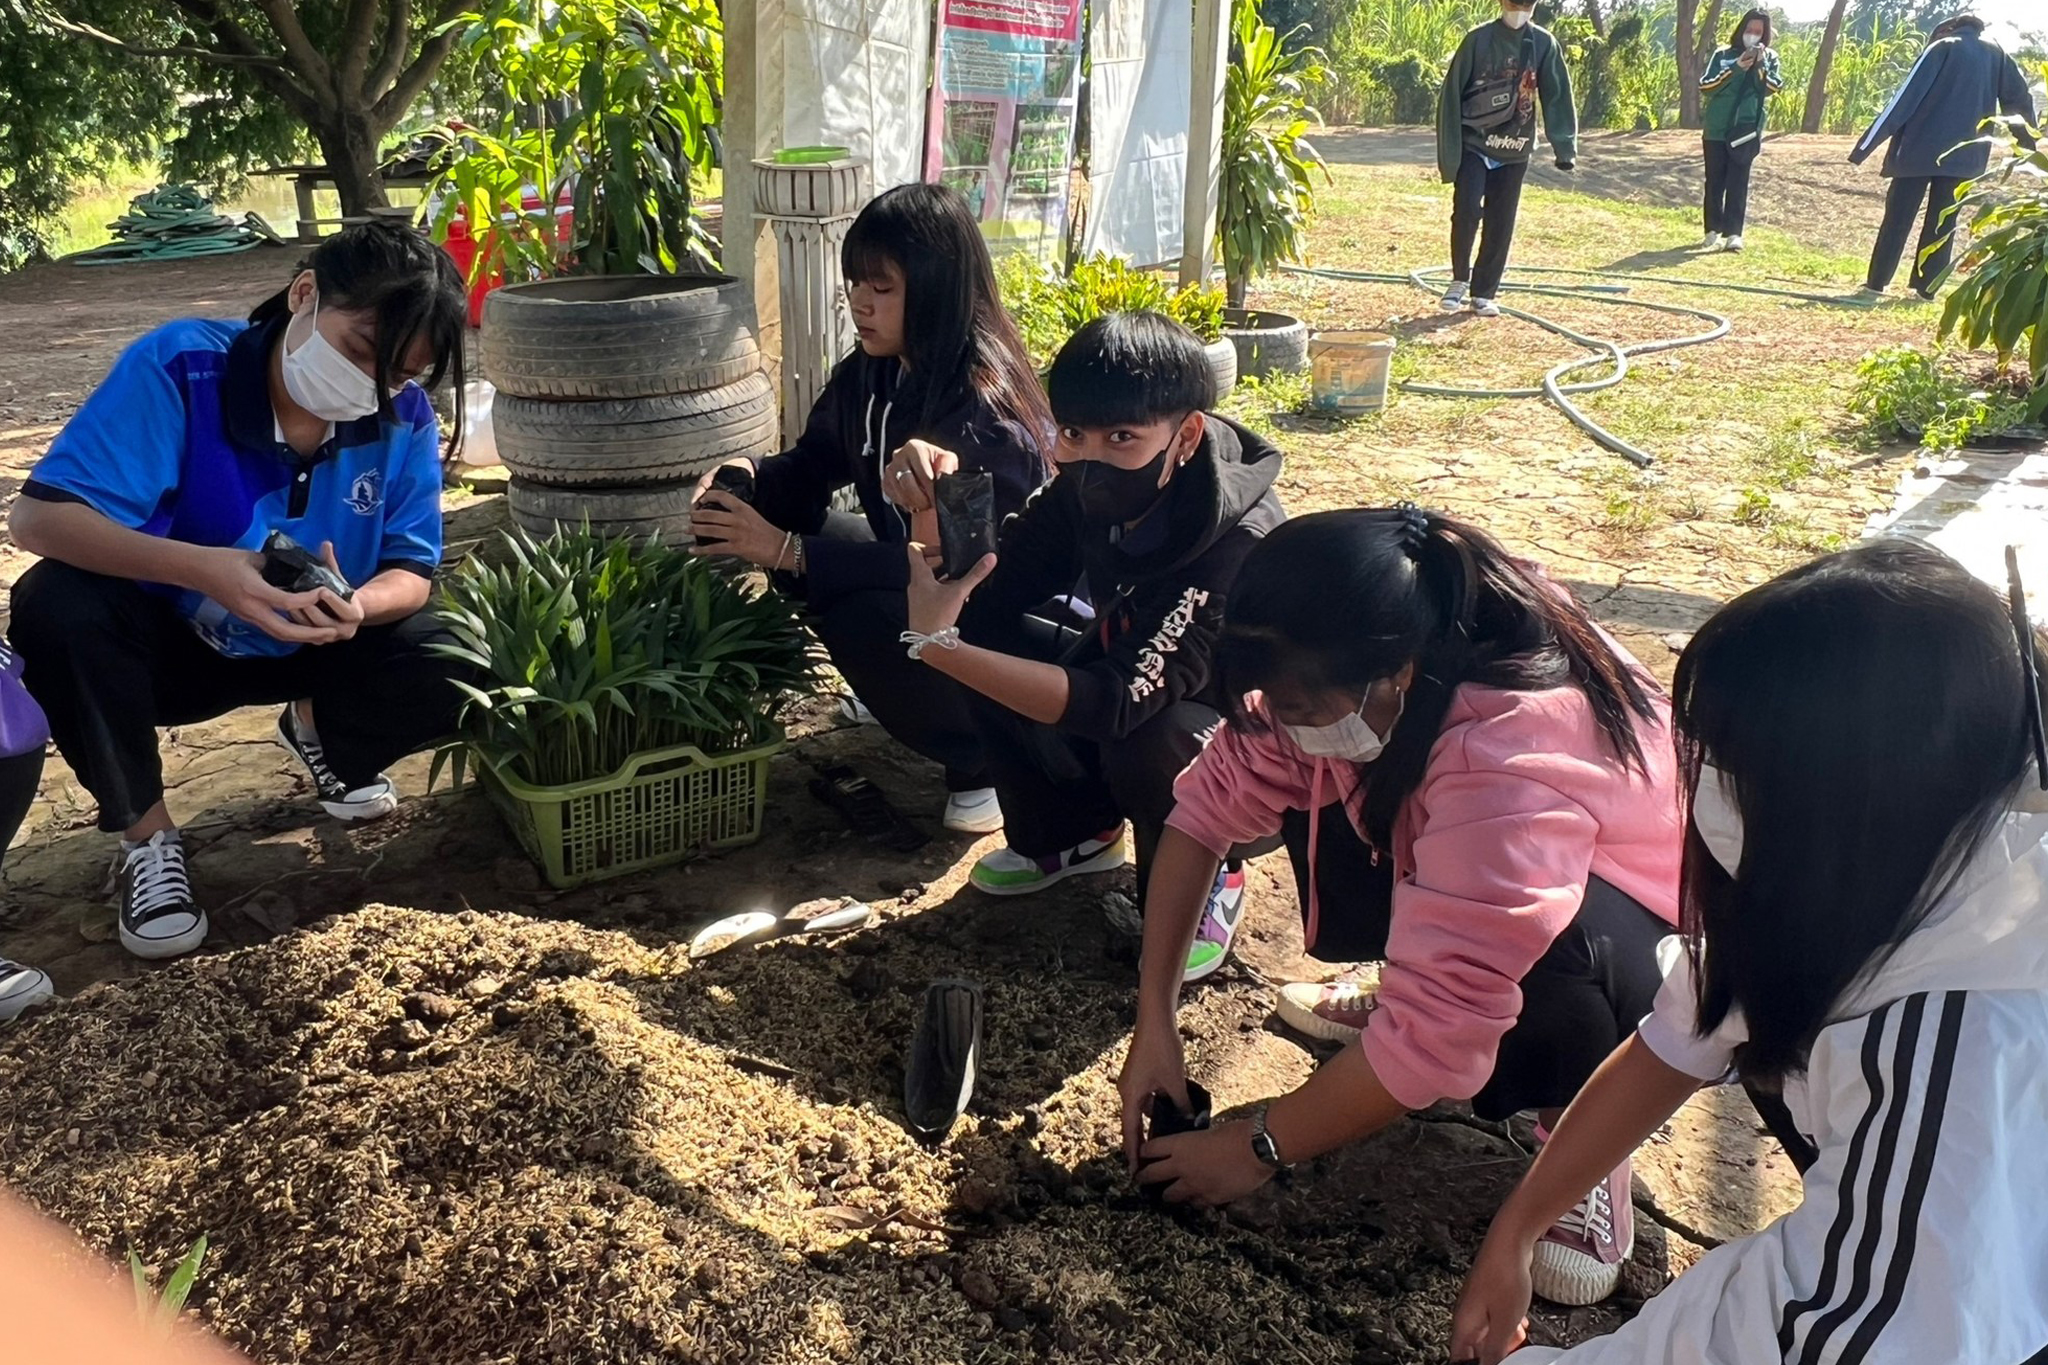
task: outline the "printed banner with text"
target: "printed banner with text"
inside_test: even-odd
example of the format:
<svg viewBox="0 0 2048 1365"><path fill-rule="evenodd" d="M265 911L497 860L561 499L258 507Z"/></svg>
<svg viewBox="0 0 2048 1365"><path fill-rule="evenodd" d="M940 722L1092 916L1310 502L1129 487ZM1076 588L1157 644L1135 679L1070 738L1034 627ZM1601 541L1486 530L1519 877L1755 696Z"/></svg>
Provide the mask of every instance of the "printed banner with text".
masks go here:
<svg viewBox="0 0 2048 1365"><path fill-rule="evenodd" d="M1049 259L1064 237L1079 77L1082 0L942 0L938 52L927 136L926 176L962 191L994 246L1012 245Z"/></svg>

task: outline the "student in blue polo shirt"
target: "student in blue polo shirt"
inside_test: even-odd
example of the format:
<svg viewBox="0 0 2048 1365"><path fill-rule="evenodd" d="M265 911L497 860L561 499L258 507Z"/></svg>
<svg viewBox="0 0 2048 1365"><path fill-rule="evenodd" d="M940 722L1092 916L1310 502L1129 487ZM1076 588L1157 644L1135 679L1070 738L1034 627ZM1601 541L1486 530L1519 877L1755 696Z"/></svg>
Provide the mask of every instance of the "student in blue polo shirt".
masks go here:
<svg viewBox="0 0 2048 1365"><path fill-rule="evenodd" d="M371 819L393 811L398 798L382 767L451 731L459 703L449 663L428 648L441 629L425 608L441 553L439 430L424 389L463 376L464 288L452 262L419 234L391 224L352 226L318 247L286 287L241 322L190 320L170 323L134 342L57 437L22 489L10 523L16 544L43 558L14 586L10 634L61 753L98 804L100 829L122 835L118 903L121 942L138 957L169 958L198 948L209 927L191 892L177 826L165 806L156 729L202 721L243 705L284 703L277 736L305 767L322 807L339 820ZM273 530L324 556L354 592L286 592L264 581L260 547Z"/></svg>

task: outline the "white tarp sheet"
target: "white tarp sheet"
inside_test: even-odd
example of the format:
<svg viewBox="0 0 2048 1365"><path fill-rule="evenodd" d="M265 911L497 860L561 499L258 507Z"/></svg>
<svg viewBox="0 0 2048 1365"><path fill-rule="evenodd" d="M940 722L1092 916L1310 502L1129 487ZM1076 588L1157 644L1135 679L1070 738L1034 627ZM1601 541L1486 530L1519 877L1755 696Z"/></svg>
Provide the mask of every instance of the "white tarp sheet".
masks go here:
<svg viewBox="0 0 2048 1365"><path fill-rule="evenodd" d="M1122 256L1141 266L1177 261L1182 251L1183 211L1191 88L1193 6L1186 0L1091 0L1090 151L1090 205L1083 250Z"/></svg>
<svg viewBox="0 0 2048 1365"><path fill-rule="evenodd" d="M783 146L843 145L871 161L874 191L919 179L923 149L931 16L929 0L787 0L783 28L784 89Z"/></svg>
<svg viewBox="0 0 2048 1365"><path fill-rule="evenodd" d="M2008 544L2016 547L2031 620L2048 621L2048 444L2029 449L1997 450L1964 449L1939 456L1923 453L1902 480L1891 510L1871 517L1865 535L1903 534L1927 540L1962 563L1973 574L2003 595L2009 586L2003 551Z"/></svg>

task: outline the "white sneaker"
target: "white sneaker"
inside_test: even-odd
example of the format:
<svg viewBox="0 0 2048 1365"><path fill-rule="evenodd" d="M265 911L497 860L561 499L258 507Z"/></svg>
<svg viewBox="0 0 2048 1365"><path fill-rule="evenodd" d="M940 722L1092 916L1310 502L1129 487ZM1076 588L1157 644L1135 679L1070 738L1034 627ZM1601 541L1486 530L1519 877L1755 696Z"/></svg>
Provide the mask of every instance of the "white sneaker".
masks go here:
<svg viewBox="0 0 2048 1365"><path fill-rule="evenodd" d="M1439 303L1440 310L1448 312L1460 311L1466 304L1469 292L1469 284L1463 281L1453 281L1447 288Z"/></svg>
<svg viewBox="0 0 2048 1365"><path fill-rule="evenodd" d="M1725 242L1725 250L1732 252L1741 252L1744 248L1743 235L1735 234L1728 237Z"/></svg>
<svg viewBox="0 0 2048 1365"><path fill-rule="evenodd" d="M1546 1231L1535 1246L1530 1268L1531 1286L1536 1295L1559 1305L1578 1307L1599 1303L1614 1293L1633 1248L1633 1210L1631 1192L1631 1162L1625 1161Z"/></svg>
<svg viewBox="0 0 2048 1365"><path fill-rule="evenodd" d="M28 1009L46 1002L55 996L53 986L45 973L0 957L0 1022L12 1021Z"/></svg>
<svg viewBox="0 0 2048 1365"><path fill-rule="evenodd" d="M1501 315L1501 310L1497 301L1492 298L1474 298L1472 302L1472 310L1478 317L1497 317Z"/></svg>
<svg viewBox="0 0 2048 1365"><path fill-rule="evenodd" d="M1123 866L1128 858L1123 829L1121 825L1094 838L1044 858L1032 858L1007 847L982 856L970 871L969 880L978 889L989 894L1006 896L1032 894L1073 876L1111 871Z"/></svg>
<svg viewBox="0 0 2048 1365"><path fill-rule="evenodd" d="M979 835L991 834L1004 828L1004 819L995 788L985 788L975 790L949 793L942 820L943 828L951 831Z"/></svg>
<svg viewBox="0 0 2048 1365"><path fill-rule="evenodd" d="M287 704L278 721L277 741L299 759L312 781L320 804L331 817L343 821L376 819L389 814L398 807L398 795L388 775L380 774L369 784L352 790L328 765L316 730L300 723L296 704Z"/></svg>
<svg viewBox="0 0 2048 1365"><path fill-rule="evenodd" d="M1724 247L1724 239L1722 234L1710 231L1705 234L1699 245L1698 250L1705 252L1719 251Z"/></svg>
<svg viewBox="0 0 2048 1365"><path fill-rule="evenodd" d="M207 916L193 901L180 838L176 830L166 830L137 845L123 845L119 878L118 921L120 943L132 954L151 961L181 956L199 948L210 930Z"/></svg>

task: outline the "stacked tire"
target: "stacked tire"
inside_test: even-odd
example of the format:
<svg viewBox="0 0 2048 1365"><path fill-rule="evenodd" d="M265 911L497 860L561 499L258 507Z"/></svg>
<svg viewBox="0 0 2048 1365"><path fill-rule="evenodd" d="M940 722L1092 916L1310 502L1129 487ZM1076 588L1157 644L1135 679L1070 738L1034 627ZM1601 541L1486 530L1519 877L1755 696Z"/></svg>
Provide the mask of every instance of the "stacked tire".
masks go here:
<svg viewBox="0 0 2048 1365"><path fill-rule="evenodd" d="M496 290L486 298L482 326L482 367L497 391L493 415L499 452L512 476L506 497L513 522L536 535L562 524L678 542L687 536L691 493L699 475L732 457L772 455L780 444L777 395L760 362L749 289L729 276L593 276L544 281Z"/></svg>

